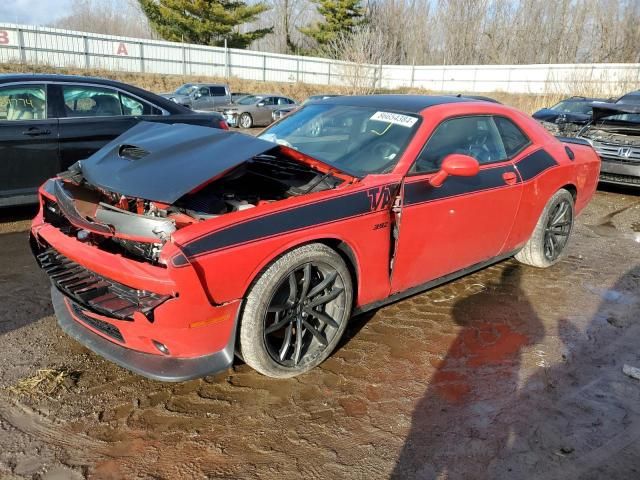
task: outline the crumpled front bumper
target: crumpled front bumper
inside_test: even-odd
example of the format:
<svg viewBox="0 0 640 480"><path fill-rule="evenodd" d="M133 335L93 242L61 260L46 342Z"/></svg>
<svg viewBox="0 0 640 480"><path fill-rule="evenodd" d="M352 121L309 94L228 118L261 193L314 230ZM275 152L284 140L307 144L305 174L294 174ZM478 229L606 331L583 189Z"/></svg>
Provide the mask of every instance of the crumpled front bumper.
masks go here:
<svg viewBox="0 0 640 480"><path fill-rule="evenodd" d="M236 327L241 304L240 299L218 304L210 299L194 267L189 263L179 266L160 267L129 259L84 243L43 220L42 209L32 223L31 244L34 254L53 282L52 298L59 323L65 332L93 351L124 367L149 378L165 381L179 381L211 374L228 368L233 360ZM42 252L48 252L56 258L42 258ZM93 288L94 293L86 293Z"/></svg>
<svg viewBox="0 0 640 480"><path fill-rule="evenodd" d="M234 353L235 325L234 333L230 336L226 346L221 350L212 354L193 358L178 358L135 351L117 344L106 339L85 326L71 311L71 302L59 291L52 286L51 293L54 310L61 329L68 335L89 349L106 359L138 374L151 379L168 382L178 382L213 374L227 369L232 365Z"/></svg>
<svg viewBox="0 0 640 480"><path fill-rule="evenodd" d="M638 187L640 188L640 164L629 163L609 160L605 157L601 157L602 163L601 162L600 182Z"/></svg>

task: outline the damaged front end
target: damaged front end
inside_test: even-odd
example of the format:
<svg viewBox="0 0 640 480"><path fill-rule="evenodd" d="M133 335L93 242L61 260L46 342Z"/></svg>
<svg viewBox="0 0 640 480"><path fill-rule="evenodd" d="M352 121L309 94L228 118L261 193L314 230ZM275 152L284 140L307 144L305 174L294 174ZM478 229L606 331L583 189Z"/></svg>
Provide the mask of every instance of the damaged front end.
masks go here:
<svg viewBox="0 0 640 480"><path fill-rule="evenodd" d="M41 209L32 225L31 242L37 261L51 279L54 306L62 329L91 349L115 362L150 378L176 381L208 374L228 366L233 357L235 327L241 299L217 303L205 286L196 268L173 240L175 232L208 222L214 231L217 223L233 222L231 214L242 216L288 198L337 187L356 179L292 149L237 133L229 133L203 127L141 123L99 151L43 185L40 190ZM179 266L170 261L179 257L185 260Z"/></svg>
<svg viewBox="0 0 640 480"><path fill-rule="evenodd" d="M141 123L86 160L77 163L57 178L49 181L43 187L43 207L46 220L63 228L67 234L103 250L154 264L161 264L160 251L176 230L231 213L254 208L292 197L333 188L353 178L287 147L240 134L184 125L145 124Z"/></svg>
<svg viewBox="0 0 640 480"><path fill-rule="evenodd" d="M585 139L591 144L602 160L600 182L640 187L640 106L636 105L612 104L602 104L593 107L593 121L583 129L578 136Z"/></svg>

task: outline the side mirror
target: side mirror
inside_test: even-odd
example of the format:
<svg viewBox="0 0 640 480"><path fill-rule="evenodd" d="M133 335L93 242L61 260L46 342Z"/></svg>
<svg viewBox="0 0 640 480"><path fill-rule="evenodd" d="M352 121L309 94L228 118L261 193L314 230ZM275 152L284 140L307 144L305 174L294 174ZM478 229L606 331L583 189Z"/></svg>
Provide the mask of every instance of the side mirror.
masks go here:
<svg viewBox="0 0 640 480"><path fill-rule="evenodd" d="M471 156L460 154L449 154L443 161L440 169L434 176L429 179L430 184L435 187L440 187L444 182L448 176L454 176L469 177L477 175L479 171L479 164L477 160Z"/></svg>
<svg viewBox="0 0 640 480"><path fill-rule="evenodd" d="M259 107L264 107L265 105L265 103L264 102L260 102L256 105Z"/></svg>

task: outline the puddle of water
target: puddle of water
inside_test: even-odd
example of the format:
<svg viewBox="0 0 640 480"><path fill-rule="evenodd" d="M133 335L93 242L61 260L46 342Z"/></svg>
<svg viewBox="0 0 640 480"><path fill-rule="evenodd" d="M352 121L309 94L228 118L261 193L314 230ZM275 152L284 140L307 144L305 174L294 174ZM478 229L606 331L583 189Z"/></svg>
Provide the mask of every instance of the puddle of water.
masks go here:
<svg viewBox="0 0 640 480"><path fill-rule="evenodd" d="M616 303L627 305L631 305L638 300L637 299L636 296L623 292L613 289L607 289L605 288L592 286L587 284L585 287L588 291L597 295L607 302Z"/></svg>

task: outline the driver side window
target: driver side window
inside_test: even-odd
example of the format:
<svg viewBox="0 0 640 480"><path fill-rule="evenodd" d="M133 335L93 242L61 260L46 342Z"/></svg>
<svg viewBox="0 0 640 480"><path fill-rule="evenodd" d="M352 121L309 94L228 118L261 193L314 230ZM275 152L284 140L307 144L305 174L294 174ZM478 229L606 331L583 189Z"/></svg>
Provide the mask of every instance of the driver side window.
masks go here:
<svg viewBox="0 0 640 480"><path fill-rule="evenodd" d="M438 126L427 142L414 164L410 173L428 173L438 171L445 157L453 153L468 155L479 161L480 165L503 161L508 158L499 132L492 117L484 115L453 118L445 121Z"/></svg>

